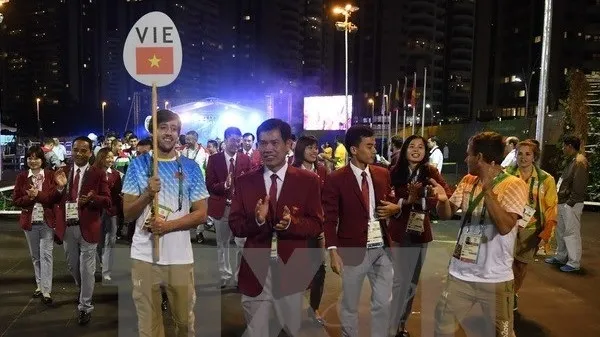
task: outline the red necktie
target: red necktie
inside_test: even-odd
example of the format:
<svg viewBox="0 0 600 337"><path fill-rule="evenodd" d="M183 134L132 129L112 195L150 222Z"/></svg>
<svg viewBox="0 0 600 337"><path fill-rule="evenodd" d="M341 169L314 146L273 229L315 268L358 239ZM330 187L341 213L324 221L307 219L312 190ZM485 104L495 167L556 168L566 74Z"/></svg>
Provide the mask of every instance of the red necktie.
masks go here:
<svg viewBox="0 0 600 337"><path fill-rule="evenodd" d="M230 173L232 178L231 181L231 185L229 191L229 195L231 196L233 195L234 187L234 172L235 168L234 163L234 158L230 158L229 160L230 162L228 172L229 175Z"/></svg>
<svg viewBox="0 0 600 337"><path fill-rule="evenodd" d="M79 186L80 176L80 171L79 167L76 171L75 177L74 178L73 183L70 190L70 201L76 201L77 199Z"/></svg>
<svg viewBox="0 0 600 337"><path fill-rule="evenodd" d="M370 204L369 187L367 179L367 174L363 170L362 174L361 190L363 198L363 199L368 210L370 213Z"/></svg>
<svg viewBox="0 0 600 337"><path fill-rule="evenodd" d="M269 191L270 204L271 212L274 218L276 215L277 195L277 180L278 176L276 174L272 174L271 177L271 185Z"/></svg>

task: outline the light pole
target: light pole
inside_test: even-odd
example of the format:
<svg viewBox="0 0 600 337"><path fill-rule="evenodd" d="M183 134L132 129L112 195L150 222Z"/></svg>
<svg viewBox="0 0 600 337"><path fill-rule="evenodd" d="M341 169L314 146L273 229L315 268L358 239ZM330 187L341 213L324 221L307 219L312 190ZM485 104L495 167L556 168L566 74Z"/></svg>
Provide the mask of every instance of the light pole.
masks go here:
<svg viewBox="0 0 600 337"><path fill-rule="evenodd" d="M345 98L346 120L346 129L350 128L348 124L350 120L349 106L348 85L348 68L349 64L348 57L348 34L355 31L359 28L350 22L349 21L351 14L359 9L358 7L348 4L344 7L335 7L333 10L334 14L342 14L344 17L344 21L339 21L335 23L336 29L339 31L344 31L345 47Z"/></svg>
<svg viewBox="0 0 600 337"><path fill-rule="evenodd" d="M40 104L41 100L40 98L36 98L36 106L37 120L38 132L38 136L40 139L40 141L42 141L41 136L41 130L42 130L40 118Z"/></svg>
<svg viewBox="0 0 600 337"><path fill-rule="evenodd" d="M374 113L374 100L373 98L369 98L368 101L370 107L371 115L370 121L370 125L371 129L373 127Z"/></svg>
<svg viewBox="0 0 600 337"><path fill-rule="evenodd" d="M104 101L101 103L102 117L102 134L105 135L105 108L107 104L108 103Z"/></svg>

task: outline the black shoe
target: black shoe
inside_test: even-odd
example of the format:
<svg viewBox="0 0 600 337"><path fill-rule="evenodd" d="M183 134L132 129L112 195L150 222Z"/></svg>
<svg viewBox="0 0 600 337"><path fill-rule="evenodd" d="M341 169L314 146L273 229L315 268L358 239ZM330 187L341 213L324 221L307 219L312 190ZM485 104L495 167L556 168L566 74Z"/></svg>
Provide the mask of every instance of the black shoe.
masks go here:
<svg viewBox="0 0 600 337"><path fill-rule="evenodd" d="M32 296L32 298L38 298L42 297L42 293L41 290L35 290Z"/></svg>
<svg viewBox="0 0 600 337"><path fill-rule="evenodd" d="M42 299L42 303L45 305L49 306L52 305L53 301L51 297L45 297L45 295Z"/></svg>
<svg viewBox="0 0 600 337"><path fill-rule="evenodd" d="M396 337L410 337L410 335L408 331L404 330L401 331L396 334Z"/></svg>
<svg viewBox="0 0 600 337"><path fill-rule="evenodd" d="M201 233L200 233L196 235L196 242L199 244L203 243L205 240L204 235Z"/></svg>
<svg viewBox="0 0 600 337"><path fill-rule="evenodd" d="M319 314L318 317L316 313L312 308L308 308L307 311L308 316L312 323L319 325L324 326L326 322L325 321Z"/></svg>
<svg viewBox="0 0 600 337"><path fill-rule="evenodd" d="M167 311L168 307L168 302L166 298L165 297L162 301L161 306L161 308L163 312Z"/></svg>
<svg viewBox="0 0 600 337"><path fill-rule="evenodd" d="M91 318L91 313L87 313L83 311L80 311L79 313L78 324L81 325L86 325L90 322Z"/></svg>

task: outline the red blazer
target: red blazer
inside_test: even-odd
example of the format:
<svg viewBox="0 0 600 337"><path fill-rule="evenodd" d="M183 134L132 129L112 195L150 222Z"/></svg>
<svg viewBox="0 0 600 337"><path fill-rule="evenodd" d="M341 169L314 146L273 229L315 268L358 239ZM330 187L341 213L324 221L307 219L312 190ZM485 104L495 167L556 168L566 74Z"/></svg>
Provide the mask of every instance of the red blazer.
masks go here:
<svg viewBox="0 0 600 337"><path fill-rule="evenodd" d="M262 159L259 151L255 148L254 147L250 156L246 155L244 151L242 150L238 152L242 154L243 154L247 157L250 158L251 166L252 168L256 168L262 165Z"/></svg>
<svg viewBox="0 0 600 337"><path fill-rule="evenodd" d="M111 207L107 209L107 214L110 216L117 216L121 212L122 208L122 198L121 194L122 186L122 180L119 171L113 168L107 178L108 187L110 191Z"/></svg>
<svg viewBox="0 0 600 337"><path fill-rule="evenodd" d="M98 243L101 235L101 217L103 209L111 209L111 195L105 171L99 168L90 165L83 177L82 186L80 190L80 195L86 195L91 191L95 192L89 203L79 207L80 227L83 239L89 243ZM67 226L65 216L65 204L67 201L69 192L66 187L59 196L54 208L54 212L56 221L55 232L59 239L63 240L65 230ZM71 175L72 166L64 168L67 179L72 182L73 178Z"/></svg>
<svg viewBox="0 0 600 337"><path fill-rule="evenodd" d="M314 171L309 171L315 173L319 178L319 180L321 184L321 189L322 189L325 183L328 173L327 169L324 165L320 164L315 164L316 166L316 170ZM298 167L298 169L302 169L304 168Z"/></svg>
<svg viewBox="0 0 600 337"><path fill-rule="evenodd" d="M407 234L406 230L411 210L413 209L411 205L403 205L400 217L391 217L389 225L389 232L391 239L395 242L402 243L406 235L409 235L410 242L415 243L427 243L432 241L433 239L432 231L430 221L430 211L425 211L424 228L424 232L420 235L412 232ZM445 181L436 168L430 165L427 165L428 173L427 177L432 178L442 186L443 186L449 198L452 194L452 191L450 187ZM408 198L408 184L398 186L394 186L395 194L397 201L401 198L406 199ZM426 198L426 209L428 210L435 209L437 202L437 198L431 196ZM420 199L417 203L414 204L414 210L421 211L422 207ZM422 197L422 192L420 197Z"/></svg>
<svg viewBox="0 0 600 337"><path fill-rule="evenodd" d="M314 173L288 166L276 208L276 215L268 214L265 224L258 226L255 216L255 208L259 199L264 199L267 194L263 176L265 168L254 170L238 178L228 225L236 237L247 237L239 273L239 287L242 294L253 297L258 296L262 291L268 269L271 264L270 251L273 227L282 216L284 206L288 206L292 214L292 222L287 230L278 232L278 254L280 258L272 273L275 280L273 284L274 295L278 297L304 291L314 275L310 268L311 262L308 252L308 240L317 236L322 232L323 212L320 200L320 181Z"/></svg>
<svg viewBox="0 0 600 337"><path fill-rule="evenodd" d="M369 210L362 197L361 190L349 164L344 167L335 171L329 175L325 184L322 195L322 201L325 214L324 228L326 247L336 246L344 264L356 266L363 261L366 248L369 216ZM380 200L391 200L391 180L388 170L374 165L368 165L372 177L376 203ZM386 224L382 221L381 226L385 244L389 247L389 240ZM343 249L352 247L354 249Z"/></svg>
<svg viewBox="0 0 600 337"><path fill-rule="evenodd" d="M209 193L208 204L208 215L219 220L223 216L229 191L225 191L225 184L228 174L228 168L229 164L226 160L224 152L219 152L209 157L206 170L206 185ZM234 173L233 177L235 181L234 182L237 189L237 178L243 174L251 170L251 165L250 158L246 155L237 152L236 156Z"/></svg>
<svg viewBox="0 0 600 337"><path fill-rule="evenodd" d="M20 172L17 176L13 193L13 202L16 206L21 207L21 213L19 219L19 223L22 229L29 231L32 227L32 213L35 203L41 203L44 210L44 220L49 227L54 228L55 224L53 209L53 202L58 196L58 194L54 180L54 171L48 169L44 169L44 180L42 184L42 189L33 200L29 198L26 191L31 187L32 183L28 176L29 170Z"/></svg>

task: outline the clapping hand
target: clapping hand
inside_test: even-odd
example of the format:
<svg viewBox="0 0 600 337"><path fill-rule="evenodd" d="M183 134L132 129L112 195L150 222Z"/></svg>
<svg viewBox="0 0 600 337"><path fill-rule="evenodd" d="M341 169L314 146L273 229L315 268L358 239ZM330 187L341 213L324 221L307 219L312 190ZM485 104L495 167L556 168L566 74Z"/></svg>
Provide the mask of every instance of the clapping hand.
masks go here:
<svg viewBox="0 0 600 337"><path fill-rule="evenodd" d="M59 169L55 172L54 177L55 183L56 183L58 188L61 189L66 186L67 182L67 178L62 168L60 169Z"/></svg>
<svg viewBox="0 0 600 337"><path fill-rule="evenodd" d="M412 182L408 184L408 195L407 204L411 204L415 203L418 199L420 190L423 186L421 182L416 183Z"/></svg>
<svg viewBox="0 0 600 337"><path fill-rule="evenodd" d="M286 206L284 206L282 219L275 225L274 229L278 231L286 230L289 226L291 222L291 214L290 209Z"/></svg>
<svg viewBox="0 0 600 337"><path fill-rule="evenodd" d="M31 185L30 189L29 189L26 191L28 196L30 199L30 200L34 200L38 194L39 191L38 190L34 185Z"/></svg>
<svg viewBox="0 0 600 337"><path fill-rule="evenodd" d="M264 199L259 199L255 208L255 213L256 221L261 224L265 223L269 208L269 202L270 200L269 195L266 195Z"/></svg>
<svg viewBox="0 0 600 337"><path fill-rule="evenodd" d="M90 201L94 194L94 191L90 191L87 195L84 195L80 196L78 200L80 205L84 205L90 202Z"/></svg>

